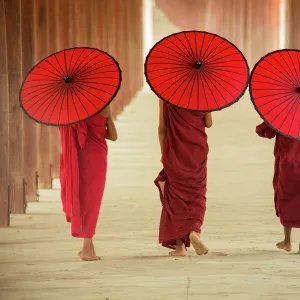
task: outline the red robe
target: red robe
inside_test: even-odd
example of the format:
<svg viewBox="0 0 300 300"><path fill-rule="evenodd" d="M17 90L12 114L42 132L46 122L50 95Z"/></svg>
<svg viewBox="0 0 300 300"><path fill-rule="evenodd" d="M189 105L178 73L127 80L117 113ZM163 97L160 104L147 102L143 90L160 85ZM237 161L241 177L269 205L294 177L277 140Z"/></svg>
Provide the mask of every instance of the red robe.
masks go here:
<svg viewBox="0 0 300 300"><path fill-rule="evenodd" d="M106 136L106 118L99 114L88 120L71 126L60 127L62 150L60 169L61 195L63 210L66 216L66 220L71 223L71 232L74 237L87 238L91 238L94 236L97 223L106 180L107 164L107 146L105 138Z"/></svg>
<svg viewBox="0 0 300 300"><path fill-rule="evenodd" d="M286 227L291 227L300 228L300 141L292 139L277 133L264 122L256 127L256 133L261 137L272 139L276 136L276 140L274 150L275 162L273 183L274 193L274 201L276 214L280 219L281 224Z"/></svg>
<svg viewBox="0 0 300 300"><path fill-rule="evenodd" d="M195 231L200 233L203 222L206 209L207 159L209 149L205 130L204 113L194 113L178 109L166 104L164 106L164 117L167 129L166 134L163 151L163 169L155 180L155 185L159 188L162 209L159 232L159 241L164 247L173 248L177 239L181 239L188 248L190 246L189 233Z"/></svg>

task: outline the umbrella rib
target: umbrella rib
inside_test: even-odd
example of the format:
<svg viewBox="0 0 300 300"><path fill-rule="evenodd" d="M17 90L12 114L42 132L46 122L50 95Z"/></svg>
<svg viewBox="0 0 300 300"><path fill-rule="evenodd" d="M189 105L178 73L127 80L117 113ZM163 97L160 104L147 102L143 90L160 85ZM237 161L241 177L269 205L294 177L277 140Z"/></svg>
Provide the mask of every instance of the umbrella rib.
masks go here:
<svg viewBox="0 0 300 300"><path fill-rule="evenodd" d="M239 53L232 53L221 57L219 57L215 59L205 63L206 64L208 65L214 62L219 61L219 60L230 56L236 55Z"/></svg>
<svg viewBox="0 0 300 300"><path fill-rule="evenodd" d="M190 63L181 57L176 56L170 53L169 53L155 49L154 50L153 52L157 52L165 54L170 55L170 56L178 59L184 63ZM153 57L151 54L151 58Z"/></svg>
<svg viewBox="0 0 300 300"><path fill-rule="evenodd" d="M95 77L88 77L91 76L96 75L94 74L92 75L86 76L85 79L89 80L94 79L96 80L101 78L101 79L105 78L103 79L114 79L118 80L120 78L116 77L101 76ZM82 79L78 79L80 80L76 80L76 82L80 82Z"/></svg>
<svg viewBox="0 0 300 300"><path fill-rule="evenodd" d="M178 85L178 86L169 98L170 101L171 99L174 95L179 89L181 86L181 84ZM191 76L192 73L189 69L189 72L190 74L186 76ZM183 79L184 76L183 75L180 79L180 80ZM179 81L178 79L177 84ZM173 82L172 87L174 84ZM164 93L167 89L163 92Z"/></svg>
<svg viewBox="0 0 300 300"><path fill-rule="evenodd" d="M256 83L257 82L258 83L269 84L277 86L285 87L286 88L290 88L288 86L276 83L267 82L263 81L256 80L252 80L252 83Z"/></svg>
<svg viewBox="0 0 300 300"><path fill-rule="evenodd" d="M168 72L166 73L158 76L156 77L151 78L151 80L154 80L163 76L164 76L175 73L180 72L185 72L181 70L176 70L178 71Z"/></svg>
<svg viewBox="0 0 300 300"><path fill-rule="evenodd" d="M74 65L73 65L72 70L70 65L70 76L73 72L73 71L75 68L78 62L78 61L83 53L86 49L84 47L82 51L80 54L77 58Z"/></svg>
<svg viewBox="0 0 300 300"><path fill-rule="evenodd" d="M178 60L170 58L157 56L153 56L150 58L158 58L170 60L178 62L181 62L181 66L182 64L183 63L179 60Z"/></svg>
<svg viewBox="0 0 300 300"><path fill-rule="evenodd" d="M115 88L119 87L117 86L105 83L97 82L93 82L81 80L76 80L76 83L82 83L97 84L101 85L110 86Z"/></svg>
<svg viewBox="0 0 300 300"><path fill-rule="evenodd" d="M90 70L86 72L82 72L82 73L76 75L76 78L80 78L86 76L86 75L91 73L96 70L105 68L106 67L112 66L116 66L115 63L111 63L113 64L110 64L98 67ZM102 71L106 73L109 71Z"/></svg>
<svg viewBox="0 0 300 300"><path fill-rule="evenodd" d="M216 53L211 57L210 56L214 51L218 49L220 45L224 43L224 40L222 40L221 43L217 44L219 45L217 46L205 57L203 59L204 62L209 62L211 58L212 58L218 55L218 54L223 52L232 47L230 46L227 48L223 49Z"/></svg>
<svg viewBox="0 0 300 300"><path fill-rule="evenodd" d="M205 60L205 56L212 43L216 36L214 35L210 42L209 43L209 44L206 49L204 53L203 52L203 56L199 59L204 62Z"/></svg>
<svg viewBox="0 0 300 300"><path fill-rule="evenodd" d="M31 95L42 90L42 92L33 96L33 98L28 99L30 100L24 101L24 105L25 104L34 99L36 99L34 98L45 93L49 91L53 90L53 88L51 87L49 87L47 88L36 90L27 94L22 96L23 99L30 95ZM54 87L54 89L57 88L58 87Z"/></svg>
<svg viewBox="0 0 300 300"><path fill-rule="evenodd" d="M193 55L194 54L191 54L186 46L182 41L183 40L179 39L177 35L175 35L175 39L176 37L178 41L183 45L187 52L190 56L192 58L192 62L194 60Z"/></svg>
<svg viewBox="0 0 300 300"><path fill-rule="evenodd" d="M290 104L292 96L290 96L290 98L285 100L285 101L282 102L277 105L267 112L266 111L265 116L267 115L275 109L279 107L287 102L288 102L286 106L285 106L283 110L281 110L278 114L272 121L272 123L276 120L280 113Z"/></svg>
<svg viewBox="0 0 300 300"><path fill-rule="evenodd" d="M212 77L208 74L207 78L219 93L223 99L226 103L227 105L228 103L226 99L222 93L220 92L219 88L216 88L218 87L214 84L213 80L218 83L219 83L219 85L225 89L225 91L226 91L233 97L229 92L230 91L227 91L225 87L223 87L220 83L213 78L210 78Z"/></svg>
<svg viewBox="0 0 300 300"><path fill-rule="evenodd" d="M64 90L64 96L62 98L61 104L59 112L58 123L61 124L60 121L61 115L63 104L63 100L65 96L66 90Z"/></svg>
<svg viewBox="0 0 300 300"><path fill-rule="evenodd" d="M101 101L106 104L106 101L103 100L97 96L93 94L87 90L82 87L82 86L86 86L89 87L89 86L82 84L79 86L75 84L73 85L78 89L76 90L80 91L80 89L91 95ZM99 90L100 91L101 91L111 96L113 95L105 91ZM98 90L97 88L96 90Z"/></svg>
<svg viewBox="0 0 300 300"><path fill-rule="evenodd" d="M280 80L277 79L276 81L274 78L258 73L256 73L254 74L265 78L266 78L270 79L276 82L279 82L283 84L288 87L293 88L292 84L291 86L289 82L285 81L281 81L282 78L273 73L272 74L277 76L277 78L278 76ZM263 68L264 69L270 72L272 72L267 69ZM261 65L260 67L262 68Z"/></svg>
<svg viewBox="0 0 300 300"><path fill-rule="evenodd" d="M229 78L242 84L244 84L244 83L238 80L234 77L227 76L227 75L223 75L223 73L217 70L214 70L214 72L220 75L226 76L228 78ZM207 71L211 71L208 67L207 70Z"/></svg>
<svg viewBox="0 0 300 300"><path fill-rule="evenodd" d="M279 54L282 58L290 71L291 72L286 74L290 75L293 79L294 81L295 79L295 86L297 86L297 77L294 77L294 75L291 68L290 67L287 63L284 57L283 57L281 52L278 52ZM278 62L277 59L276 61ZM275 60L275 57L274 58ZM292 62L293 64L293 61Z"/></svg>
<svg viewBox="0 0 300 300"><path fill-rule="evenodd" d="M198 53L197 40L196 33L194 30L194 37L196 50L196 54L197 60L199 60L198 57Z"/></svg>
<svg viewBox="0 0 300 300"><path fill-rule="evenodd" d="M68 74L70 75L71 73L71 69L73 58L75 51L75 50L74 48L70 59Z"/></svg>
<svg viewBox="0 0 300 300"><path fill-rule="evenodd" d="M194 73L191 73L190 79L189 80L180 98L177 104L178 105L179 105L185 92L186 92L187 88L189 85L193 77Z"/></svg>
<svg viewBox="0 0 300 300"><path fill-rule="evenodd" d="M86 112L87 116L89 116L89 114L82 102L78 95L77 94L76 90L77 90L72 84L71 88L74 93L79 101L81 105ZM95 106L94 107L97 109Z"/></svg>
<svg viewBox="0 0 300 300"><path fill-rule="evenodd" d="M169 65L173 63L165 63L161 62L160 62L158 63L148 63L148 65L158 65L165 64ZM182 64L181 64L174 63L172 64L178 66L182 66Z"/></svg>
<svg viewBox="0 0 300 300"><path fill-rule="evenodd" d="M216 70L224 72L228 72L242 76L243 76L247 75L245 73L241 73L235 72L231 70L230 71L227 69L224 70L224 69L216 67L207 67L211 70Z"/></svg>
<svg viewBox="0 0 300 300"><path fill-rule="evenodd" d="M57 58L56 54L54 54L54 58L56 59L57 63L60 68L62 72L62 73L64 77L66 73L64 71L60 63Z"/></svg>
<svg viewBox="0 0 300 300"><path fill-rule="evenodd" d="M270 61L265 60L265 62L274 68L278 71L280 75L282 75L291 83L293 87L295 86L294 82L289 78L282 72L276 67L269 62ZM283 79L281 76L279 77ZM271 72L270 69L269 71Z"/></svg>
<svg viewBox="0 0 300 300"><path fill-rule="evenodd" d="M85 90L81 87L80 87L73 85L73 88L77 90L76 91L80 93L90 104L94 106L95 109L99 109L89 100L89 98L84 95L81 91L80 89L81 89ZM106 104L106 102L100 99L102 102Z"/></svg>
<svg viewBox="0 0 300 300"><path fill-rule="evenodd" d="M199 59L201 60L202 56L202 51L204 42L206 35L205 31L204 33L202 41L202 43L199 55Z"/></svg>
<svg viewBox="0 0 300 300"><path fill-rule="evenodd" d="M195 61L197 61L197 57L196 57L194 52L192 48L189 40L185 32L184 31L184 35L188 43L193 57Z"/></svg>
<svg viewBox="0 0 300 300"><path fill-rule="evenodd" d="M206 72L212 75L213 76L214 76L225 82L233 87L237 90L239 91L239 89L238 89L233 85L227 81L223 79L215 74L211 72L207 69ZM242 84L243 84L243 83L233 78L229 78L231 79Z"/></svg>
<svg viewBox="0 0 300 300"><path fill-rule="evenodd" d="M280 131L282 127L287 118L287 117L291 112L293 108L297 102L295 101L293 101L293 103L291 107L285 117L283 121L282 122L282 123L279 128ZM294 95L293 98L297 97L299 95Z"/></svg>
<svg viewBox="0 0 300 300"><path fill-rule="evenodd" d="M164 81L159 81L161 82L157 85L153 87L156 88L160 86L160 85L165 83L170 80L176 78L178 76L179 76L177 73L175 76L171 77ZM184 74L185 74L190 71L187 70L185 71L183 71L182 74L179 74L181 75Z"/></svg>
<svg viewBox="0 0 300 300"><path fill-rule="evenodd" d="M95 58L97 58L102 55L101 53L99 56L95 57L94 58L90 60L84 65L79 69L77 69L75 73L71 75L73 76L77 76L83 74L81 73L85 74L87 72L84 72L90 69L90 68L94 67L99 64L107 60L111 60L111 58L110 57L106 58L103 60L99 61L96 63L92 64L92 66L88 64L90 64Z"/></svg>
<svg viewBox="0 0 300 300"><path fill-rule="evenodd" d="M74 95L73 97L73 92L70 93L70 94L72 98L73 103L77 117L78 121L80 119L76 104L75 105ZM73 87L72 86L70 87L71 91L73 91Z"/></svg>
<svg viewBox="0 0 300 300"><path fill-rule="evenodd" d="M52 69L55 69L62 77L66 76L62 73L60 73L60 71L51 63L47 60L44 61L47 63L52 67L54 68Z"/></svg>
<svg viewBox="0 0 300 300"><path fill-rule="evenodd" d="M211 89L210 85L208 83L205 77L203 75L203 78L206 83L206 84L208 87L211 93L211 94L213 97L215 101L217 107L220 108L219 104L218 103L212 90Z"/></svg>
<svg viewBox="0 0 300 300"><path fill-rule="evenodd" d="M86 62L86 61L95 51L95 49L93 49L87 56L83 58L83 59L76 68L75 70L75 67L72 71L72 74L69 76L73 77L71 76L76 76L84 67L95 59L103 55L102 54L101 52L99 55L99 53L94 57Z"/></svg>
<svg viewBox="0 0 300 300"><path fill-rule="evenodd" d="M298 77L300 73L300 67L299 54L298 56L299 52L296 52L297 56L298 64ZM300 124L300 123L299 122L299 124Z"/></svg>
<svg viewBox="0 0 300 300"><path fill-rule="evenodd" d="M91 74L87 75L87 76L91 76L106 73L104 74L111 73L118 73L118 74L120 73L116 70L112 70L114 71L103 71L94 73L90 72ZM76 76L76 78L82 78L82 76ZM98 68L93 70L94 71L98 69L101 69L101 67ZM119 79L118 77L117 79Z"/></svg>
<svg viewBox="0 0 300 300"><path fill-rule="evenodd" d="M193 60L191 56L190 58L190 53L188 52L189 51L185 52L176 44L172 42L174 41L169 40L169 42L178 48L181 52L185 54L188 59L189 62L192 62ZM178 39L178 38L176 35L175 37Z"/></svg>
<svg viewBox="0 0 300 300"><path fill-rule="evenodd" d="M181 53L166 45L162 44L159 45L173 51L178 54L184 59L185 59L187 63L190 63L190 60L188 56L186 56L186 53L182 52L184 53ZM177 47L179 46L174 45L178 48L176 49L182 50L181 49ZM153 52L150 52L150 58L152 53ZM156 51L155 49L152 51ZM181 55L184 54L184 56Z"/></svg>
<svg viewBox="0 0 300 300"><path fill-rule="evenodd" d="M165 93L165 92L175 84L179 82L179 80L180 80L186 76L187 75L183 75L182 77L167 87L161 94ZM190 70L187 72L192 72Z"/></svg>
<svg viewBox="0 0 300 300"><path fill-rule="evenodd" d="M50 87L52 87L60 84L61 83L63 82L51 82L53 83L48 83L36 85L32 86L34 85L31 85L27 87L23 87L22 91L23 89L23 91L30 90L34 88L38 88L40 90ZM42 88L39 87L44 87Z"/></svg>
<svg viewBox="0 0 300 300"><path fill-rule="evenodd" d="M32 115L33 117L34 115L41 106L56 93L58 93L59 90L52 90L51 92L39 99L35 102L29 107L28 106L27 111L31 109L34 106L39 103L41 103L39 107L37 109ZM61 90L61 87L60 88ZM43 100L44 99L46 100Z"/></svg>
<svg viewBox="0 0 300 300"><path fill-rule="evenodd" d="M107 94L111 96L114 95L104 90L97 88L96 88L92 86L87 85L87 84L82 83L81 82L79 86L83 89L82 86L83 86L99 91ZM78 87L77 83L74 84ZM90 93L91 95L96 96L94 95Z"/></svg>
<svg viewBox="0 0 300 300"><path fill-rule="evenodd" d="M60 77L56 77L48 75L37 73L32 73L32 75L44 76L45 77L50 78L48 77L55 79L53 80L51 81L61 81L61 78ZM26 80L26 82L37 81L41 81L39 80Z"/></svg>
<svg viewBox="0 0 300 300"><path fill-rule="evenodd" d="M288 50L288 54L291 60L292 64L294 68L296 81L298 85L299 87L300 85L299 74L298 74L296 69L295 64L291 56L289 51Z"/></svg>
<svg viewBox="0 0 300 300"><path fill-rule="evenodd" d="M62 86L60 89L60 90L57 91L55 97L54 97L52 102L51 100L47 107L44 111L44 112L40 119L42 120L46 112L52 103L61 93L60 93L63 88ZM48 122L48 126L50 123L50 121L54 110L56 106L57 105L55 105L50 116ZM59 96L58 99L60 98Z"/></svg>
<svg viewBox="0 0 300 300"><path fill-rule="evenodd" d="M60 96L57 98L57 100L53 108L50 116L48 122L49 125L51 120L56 107L60 99L63 98L63 92L62 94L60 90L59 92L61 93L57 94ZM62 86L61 91L63 88Z"/></svg>
<svg viewBox="0 0 300 300"><path fill-rule="evenodd" d="M191 98L193 89L194 89L196 79L197 75L198 72L194 72L194 74L192 75L194 78L194 79L190 95L189 94L189 98L187 108L189 108Z"/></svg>
<svg viewBox="0 0 300 300"><path fill-rule="evenodd" d="M235 97L228 91L230 90L228 90L217 80L211 75L213 74L206 72L209 74L205 75L212 79L213 80L217 83L218 83L218 85L222 87L233 99ZM227 82L223 80L223 81L227 83Z"/></svg>
<svg viewBox="0 0 300 300"><path fill-rule="evenodd" d="M56 76L57 79L61 79L61 77L56 73L55 73L48 69L42 68L44 67L36 66L35 68L41 69L52 74Z"/></svg>
<svg viewBox="0 0 300 300"><path fill-rule="evenodd" d="M163 70L178 69L183 69L190 70L190 68L184 67L171 67L169 68L155 69L147 71L147 74Z"/></svg>
<svg viewBox="0 0 300 300"><path fill-rule="evenodd" d="M260 108L271 103L286 97L285 95L278 97L274 99L264 103L259 106L256 104L257 108ZM256 97L255 101L257 99Z"/></svg>
<svg viewBox="0 0 300 300"><path fill-rule="evenodd" d="M202 88L203 88L204 96L206 104L207 109L209 109L208 100L206 95L206 91L204 85L203 80L201 80ZM200 75L201 79L203 77L204 78L203 74L201 72Z"/></svg>
<svg viewBox="0 0 300 300"><path fill-rule="evenodd" d="M228 63L237 62L242 62L246 63L245 62L244 60L237 59L239 60L232 60L217 62L214 61L209 63L205 64L205 66L209 66L223 63L227 63L230 62ZM226 67L234 67L232 66L223 66ZM241 67L241 68L245 69L245 67Z"/></svg>
<svg viewBox="0 0 300 300"><path fill-rule="evenodd" d="M66 52L66 50L64 50L64 59L66 74L68 75L69 74L67 66Z"/></svg>
<svg viewBox="0 0 300 300"><path fill-rule="evenodd" d="M287 93L286 91L285 93L281 93L271 94L270 96L270 94L262 96L256 97L256 99L261 99L262 98L274 96L279 95L285 95L290 94L293 92L289 92Z"/></svg>

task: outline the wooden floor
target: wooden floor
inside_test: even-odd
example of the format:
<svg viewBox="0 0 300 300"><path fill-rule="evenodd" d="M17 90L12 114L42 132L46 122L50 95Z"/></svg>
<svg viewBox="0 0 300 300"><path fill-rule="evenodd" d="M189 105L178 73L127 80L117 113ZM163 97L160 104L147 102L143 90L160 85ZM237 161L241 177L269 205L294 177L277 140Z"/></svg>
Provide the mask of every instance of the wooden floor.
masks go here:
<svg viewBox="0 0 300 300"><path fill-rule="evenodd" d="M0 300L69 300L165 300L170 299L197 300L201 299L212 300L226 299L235 300L273 300L300 299L300 256L293 254L298 251L299 232L294 232L294 253L284 253L276 249L275 245L282 237L282 230L273 208L272 174L273 168L273 142L258 138L255 134L255 126L260 120L253 108L248 97L244 97L239 103L223 111L214 113L214 125L209 131L210 154L209 161L207 213L203 230L203 238L211 252L205 257L197 257L191 250L189 257L178 259L167 256L168 251L157 244L158 227L161 208L158 193L152 181L161 169L157 135L158 101L151 92L142 92L120 117L117 123L120 139L115 143L109 144L109 167L108 180L95 243L97 252L104 259L98 262L82 262L76 257L81 242L70 237L70 229L63 216L58 188L50 191L41 191L41 202L29 204L27 215L13 215L11 228L0 230Z"/></svg>

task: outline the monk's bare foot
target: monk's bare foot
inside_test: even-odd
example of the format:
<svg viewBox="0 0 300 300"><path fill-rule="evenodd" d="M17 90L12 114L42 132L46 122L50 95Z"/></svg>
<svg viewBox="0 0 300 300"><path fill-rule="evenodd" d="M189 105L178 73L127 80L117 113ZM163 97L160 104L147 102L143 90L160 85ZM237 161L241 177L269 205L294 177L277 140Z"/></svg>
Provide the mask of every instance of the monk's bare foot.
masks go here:
<svg viewBox="0 0 300 300"><path fill-rule="evenodd" d="M184 249L179 249L181 250L176 250L169 252L169 255L172 256L187 256L187 251Z"/></svg>
<svg viewBox="0 0 300 300"><path fill-rule="evenodd" d="M208 249L201 240L198 233L194 232L191 232L190 235L190 241L198 256L199 255L206 255L208 253Z"/></svg>
<svg viewBox="0 0 300 300"><path fill-rule="evenodd" d="M88 251L82 250L79 256L80 256L81 260L88 261L92 261L101 260L101 258L100 257L96 255L95 251L92 251L94 250Z"/></svg>
<svg viewBox="0 0 300 300"><path fill-rule="evenodd" d="M288 243L284 241L283 241L281 242L280 242L276 244L277 248L284 250L288 252L292 251L292 247L291 243Z"/></svg>

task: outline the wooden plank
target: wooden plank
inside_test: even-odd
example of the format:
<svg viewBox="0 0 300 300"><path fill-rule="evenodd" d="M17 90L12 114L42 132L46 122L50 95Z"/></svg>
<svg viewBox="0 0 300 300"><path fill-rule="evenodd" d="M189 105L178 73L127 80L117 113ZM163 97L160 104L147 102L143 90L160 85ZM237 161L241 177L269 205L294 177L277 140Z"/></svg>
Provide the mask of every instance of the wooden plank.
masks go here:
<svg viewBox="0 0 300 300"><path fill-rule="evenodd" d="M29 202L33 201L37 201L37 187L36 183L37 161L37 124L27 116L23 116L24 132L24 175L26 182L26 200ZM34 1L30 0L25 1L21 1L21 31L22 69L22 80L24 80L28 73L31 69L33 65L33 47L32 43L33 25L33 2Z"/></svg>
<svg viewBox="0 0 300 300"><path fill-rule="evenodd" d="M10 200L11 198L10 209L12 213L25 213L25 205L23 181L24 175L23 134L23 113L20 108L19 99L19 92L21 81L21 65L20 61L21 53L20 6L20 0L4 1L6 21L7 56L8 77L9 87L9 142L10 166L9 179L11 191Z"/></svg>
<svg viewBox="0 0 300 300"><path fill-rule="evenodd" d="M5 227L9 226L9 205L8 196L9 174L9 108L8 87L7 64L6 34L6 25L4 7L4 0L0 0L0 39L2 42L0 49L0 104L0 138L1 142L0 153L0 166L1 164L0 173L0 227Z"/></svg>
<svg viewBox="0 0 300 300"><path fill-rule="evenodd" d="M38 125L38 161L39 183L40 188L52 188L51 160L50 135L50 130L49 126L42 125ZM37 63L48 55L47 48L47 14L46 10L47 6L47 2L43 0L34 0L34 54L35 63Z"/></svg>

